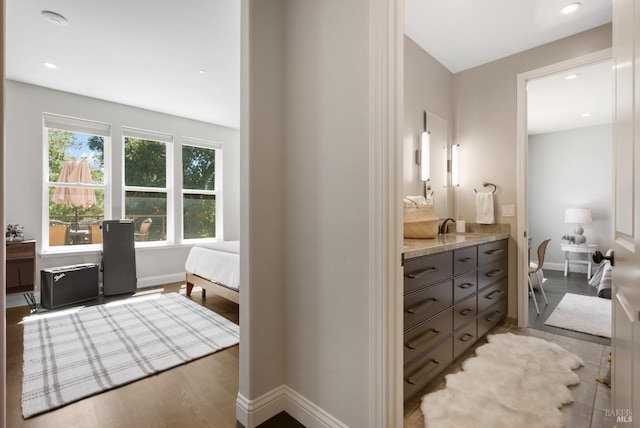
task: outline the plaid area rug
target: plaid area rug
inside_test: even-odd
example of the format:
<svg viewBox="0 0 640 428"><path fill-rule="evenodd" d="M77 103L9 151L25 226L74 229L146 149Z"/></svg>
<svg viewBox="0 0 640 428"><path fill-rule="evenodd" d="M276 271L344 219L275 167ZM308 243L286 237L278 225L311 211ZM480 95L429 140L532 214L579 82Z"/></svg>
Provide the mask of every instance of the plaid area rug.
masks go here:
<svg viewBox="0 0 640 428"><path fill-rule="evenodd" d="M22 399L22 412L25 419L95 394L148 376L237 344L239 340L239 327L216 313L174 292L132 298L101 305L31 316L24 320L24 339Z"/></svg>

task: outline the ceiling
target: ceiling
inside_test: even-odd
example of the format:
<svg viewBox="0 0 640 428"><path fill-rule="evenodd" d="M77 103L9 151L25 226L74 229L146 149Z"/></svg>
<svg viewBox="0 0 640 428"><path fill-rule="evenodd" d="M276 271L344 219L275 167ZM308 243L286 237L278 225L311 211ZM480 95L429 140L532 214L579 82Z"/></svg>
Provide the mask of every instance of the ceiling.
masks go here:
<svg viewBox="0 0 640 428"><path fill-rule="evenodd" d="M144 0L6 0L6 78L18 81L235 128L239 128L240 94L240 0L192 0L170 1ZM41 11L54 11L68 19L67 26L57 25L42 17ZM56 64L57 69L48 69L42 65L46 61Z"/></svg>
<svg viewBox="0 0 640 428"><path fill-rule="evenodd" d="M612 16L612 0L455 0L405 0L405 33L426 51L453 73L459 72L611 22ZM528 83L528 120L529 134L535 134L612 123L612 78L611 63L607 62L573 71L580 76L570 82L564 78L567 73L534 80ZM579 1L582 6L574 14L563 15L560 8L575 1Z"/></svg>
<svg viewBox="0 0 640 428"><path fill-rule="evenodd" d="M613 85L612 60L596 63L532 80L527 84L528 120L528 134L531 135L612 123L613 113ZM566 76L578 75L569 81Z"/></svg>
<svg viewBox="0 0 640 428"><path fill-rule="evenodd" d="M6 75L9 79L235 128L239 127L240 94L240 0L185 0L179 1L135 0L84 1L70 0L6 0L7 47L6 52ZM453 73L477 66L611 21L611 0L579 0L584 6L572 15L561 15L557 9L564 3L553 0L405 0L406 33ZM68 19L68 26L56 25L42 16L41 11L55 11ZM44 68L43 62L56 63L57 69ZM561 117L560 112L552 113L548 116ZM547 91L541 83L536 90ZM567 94L565 99L573 99L574 95ZM549 91L559 91L557 85ZM580 82L586 82L586 73Z"/></svg>

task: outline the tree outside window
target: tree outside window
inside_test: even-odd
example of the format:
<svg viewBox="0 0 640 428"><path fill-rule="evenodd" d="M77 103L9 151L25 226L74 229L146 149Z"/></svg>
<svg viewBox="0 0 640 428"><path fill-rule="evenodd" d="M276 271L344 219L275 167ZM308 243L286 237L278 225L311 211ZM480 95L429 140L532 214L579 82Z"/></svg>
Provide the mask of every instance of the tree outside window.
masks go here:
<svg viewBox="0 0 640 428"><path fill-rule="evenodd" d="M216 195L217 191L216 172L216 149L212 148L183 144L182 149L183 183L183 233L184 239L199 239L216 237Z"/></svg>
<svg viewBox="0 0 640 428"><path fill-rule="evenodd" d="M167 241L167 142L149 139L125 136L124 141L125 197L125 217L134 220L134 227L137 241Z"/></svg>

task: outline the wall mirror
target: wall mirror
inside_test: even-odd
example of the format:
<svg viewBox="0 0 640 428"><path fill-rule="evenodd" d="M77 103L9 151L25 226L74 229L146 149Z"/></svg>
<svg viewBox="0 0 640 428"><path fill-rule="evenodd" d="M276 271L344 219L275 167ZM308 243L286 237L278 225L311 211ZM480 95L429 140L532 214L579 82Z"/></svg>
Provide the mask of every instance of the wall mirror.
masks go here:
<svg viewBox="0 0 640 428"><path fill-rule="evenodd" d="M449 152L448 129L448 121L439 116L428 111L426 111L426 127L430 134L429 179L426 186L428 195L432 195L437 215L441 218L451 217L451 211L449 205L449 192L446 161ZM416 152L420 147L421 133L424 128L424 111L414 110L405 122L404 164L404 195L425 195L425 187L420 176L420 166L417 162Z"/></svg>

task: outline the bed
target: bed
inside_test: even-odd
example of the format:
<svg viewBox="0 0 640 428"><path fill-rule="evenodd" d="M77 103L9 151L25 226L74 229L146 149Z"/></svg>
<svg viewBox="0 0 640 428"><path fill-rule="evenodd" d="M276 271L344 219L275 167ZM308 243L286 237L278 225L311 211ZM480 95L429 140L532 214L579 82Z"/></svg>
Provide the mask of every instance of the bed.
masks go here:
<svg viewBox="0 0 640 428"><path fill-rule="evenodd" d="M221 296L236 303L239 303L239 241L225 241L221 242L198 244L191 248L185 265L186 275L186 293L189 297L194 286L202 287L204 298L208 289Z"/></svg>
<svg viewBox="0 0 640 428"><path fill-rule="evenodd" d="M611 299L612 278L611 265L610 260L604 260L597 269L593 276L589 281L590 285L597 289L597 296L602 298ZM610 257L612 253L612 250L608 250L605 257Z"/></svg>

